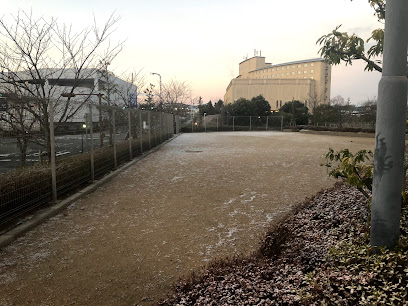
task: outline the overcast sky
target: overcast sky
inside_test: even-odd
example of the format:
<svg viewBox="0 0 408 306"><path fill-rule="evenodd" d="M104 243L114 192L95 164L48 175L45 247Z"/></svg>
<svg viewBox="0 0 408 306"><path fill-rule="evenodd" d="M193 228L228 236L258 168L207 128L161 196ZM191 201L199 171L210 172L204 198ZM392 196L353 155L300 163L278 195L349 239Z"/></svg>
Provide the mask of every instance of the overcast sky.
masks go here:
<svg viewBox="0 0 408 306"><path fill-rule="evenodd" d="M60 22L82 28L91 25L95 16L101 26L113 12L121 18L111 38L114 42L126 39L124 50L113 62L109 68L118 74L135 69L142 69L147 76L147 82L158 85L158 77L150 76L151 72L160 73L164 82L170 79L189 82L193 90L193 96L202 96L205 102L223 97L230 80L238 75L238 65L246 56L250 57L254 55L254 49L261 50L267 61L275 64L319 57L316 41L319 37L331 31L338 25L342 24L341 30L360 35L364 39L368 38L373 29L381 27L366 0L288 0L284 1L272 0L199 0L108 0L72 0L66 1L52 0L2 0L1 15L5 16L16 13L18 9L31 10L36 16L57 17ZM381 74L377 72L363 72L364 64L356 62L351 66L342 65L333 67L331 96L341 95L345 98L350 98L352 103L358 104L377 95L377 87Z"/></svg>

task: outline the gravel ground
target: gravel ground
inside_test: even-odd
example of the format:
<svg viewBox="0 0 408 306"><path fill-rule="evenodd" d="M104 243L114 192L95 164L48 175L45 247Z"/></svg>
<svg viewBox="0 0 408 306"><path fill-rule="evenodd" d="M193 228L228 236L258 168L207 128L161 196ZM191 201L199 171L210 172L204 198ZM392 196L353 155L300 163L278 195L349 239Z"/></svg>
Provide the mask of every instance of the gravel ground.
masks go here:
<svg viewBox="0 0 408 306"><path fill-rule="evenodd" d="M374 138L355 138L274 132L222 132L203 134L184 134L164 146L158 151L125 171L95 192L71 205L64 213L60 214L0 251L0 305L131 305L138 304L145 305L155 303L170 290L171 286L177 279L215 259L236 254L249 254L258 247L259 240L270 223L296 203L324 188L333 186L333 180L328 179L325 168L317 166L323 161L322 156L330 146L336 149L347 148L353 151L363 148L373 149Z"/></svg>

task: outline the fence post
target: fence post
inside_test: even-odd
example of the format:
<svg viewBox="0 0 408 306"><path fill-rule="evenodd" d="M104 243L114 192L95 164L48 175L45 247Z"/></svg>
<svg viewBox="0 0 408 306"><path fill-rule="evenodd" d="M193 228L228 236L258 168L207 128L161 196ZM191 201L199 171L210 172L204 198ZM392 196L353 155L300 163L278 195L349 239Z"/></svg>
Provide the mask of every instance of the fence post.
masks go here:
<svg viewBox="0 0 408 306"><path fill-rule="evenodd" d="M149 147L149 151L151 148L151 115L149 110L148 113L148 137Z"/></svg>
<svg viewBox="0 0 408 306"><path fill-rule="evenodd" d="M131 123L131 110L129 107L128 112L128 128L129 132L128 135L129 139L128 137L129 143L129 152L130 158L128 159L132 160L133 156L132 151L132 140Z"/></svg>
<svg viewBox="0 0 408 306"><path fill-rule="evenodd" d="M266 131L268 131L268 120L269 116L267 116L266 119Z"/></svg>
<svg viewBox="0 0 408 306"><path fill-rule="evenodd" d="M56 175L56 166L55 149L55 145L54 124L54 107L53 102L54 101L50 100L49 105L49 115L50 125L49 123L50 131L49 135L50 139L50 151L51 157L50 162L52 181L52 189L53 201L56 202L57 200L57 196Z"/></svg>
<svg viewBox="0 0 408 306"><path fill-rule="evenodd" d="M217 132L219 129L219 116L217 115L216 119L217 117Z"/></svg>
<svg viewBox="0 0 408 306"><path fill-rule="evenodd" d="M235 116L232 117L233 121L233 131L235 131L235 125L234 127L235 121Z"/></svg>
<svg viewBox="0 0 408 306"><path fill-rule="evenodd" d="M140 131L140 150L141 150L140 152L142 155L143 151L143 141L142 137L143 133L143 127L142 114L142 110L139 110L139 119L140 123L139 121Z"/></svg>
<svg viewBox="0 0 408 306"><path fill-rule="evenodd" d="M159 116L159 129L160 143L164 142L162 140L162 114L160 111Z"/></svg>
<svg viewBox="0 0 408 306"><path fill-rule="evenodd" d="M89 115L90 119L89 123L90 139L90 154L91 172L91 180L93 183L94 179L94 172L95 174L94 167L94 152L93 133L93 125L92 108L92 104L89 104Z"/></svg>
<svg viewBox="0 0 408 306"><path fill-rule="evenodd" d="M113 147L114 163L114 169L118 168L117 167L117 158L116 141L116 125L115 114L115 110L112 110L112 129L113 127L112 136Z"/></svg>
<svg viewBox="0 0 408 306"><path fill-rule="evenodd" d="M283 131L283 116L281 116L281 131Z"/></svg>

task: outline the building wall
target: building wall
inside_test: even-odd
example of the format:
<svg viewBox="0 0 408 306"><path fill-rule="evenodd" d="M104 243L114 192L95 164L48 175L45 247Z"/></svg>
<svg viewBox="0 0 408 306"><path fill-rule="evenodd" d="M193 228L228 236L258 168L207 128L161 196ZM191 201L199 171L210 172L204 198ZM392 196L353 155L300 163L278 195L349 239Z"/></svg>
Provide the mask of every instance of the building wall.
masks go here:
<svg viewBox="0 0 408 306"><path fill-rule="evenodd" d="M265 63L265 57L254 57L240 63L239 68L240 75L236 78L232 80L227 88L224 99L225 103L231 103L240 98L250 99L255 96L262 94L271 105L272 110L277 110L280 106L280 100L283 103L293 100L299 100L306 103L309 108L321 104L328 104L330 99L331 73L331 66L323 61L323 59L314 59L273 65ZM278 100L278 107L276 102Z"/></svg>

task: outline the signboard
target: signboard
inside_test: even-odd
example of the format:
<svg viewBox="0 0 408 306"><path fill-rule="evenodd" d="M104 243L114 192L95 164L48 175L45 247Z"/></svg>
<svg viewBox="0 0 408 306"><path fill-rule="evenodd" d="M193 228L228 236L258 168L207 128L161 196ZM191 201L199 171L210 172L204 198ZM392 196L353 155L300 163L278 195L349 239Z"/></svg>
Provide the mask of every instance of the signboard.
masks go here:
<svg viewBox="0 0 408 306"><path fill-rule="evenodd" d="M130 108L137 108L138 105L137 100L137 94L129 94L129 104Z"/></svg>
<svg viewBox="0 0 408 306"><path fill-rule="evenodd" d="M0 99L0 112L4 112L8 111L8 102L4 99Z"/></svg>

